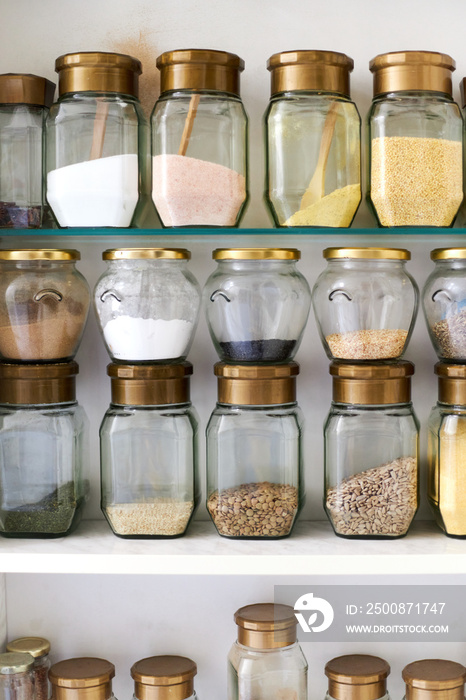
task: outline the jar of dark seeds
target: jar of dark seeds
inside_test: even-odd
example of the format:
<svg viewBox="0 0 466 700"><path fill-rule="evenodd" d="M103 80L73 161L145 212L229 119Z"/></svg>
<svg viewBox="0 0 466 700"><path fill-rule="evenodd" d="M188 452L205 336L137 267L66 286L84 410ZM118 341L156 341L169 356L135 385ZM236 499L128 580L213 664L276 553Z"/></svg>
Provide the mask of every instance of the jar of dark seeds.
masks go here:
<svg viewBox="0 0 466 700"><path fill-rule="evenodd" d="M33 670L34 680L35 700L49 700L48 672L50 667L49 651L50 653L50 642L46 639L39 637L23 637L14 640L8 643L6 648L8 652L25 653L30 654L34 660L34 665Z"/></svg>
<svg viewBox="0 0 466 700"><path fill-rule="evenodd" d="M34 663L34 659L29 653L19 653L7 652L0 655L0 700L35 700L34 695L34 676L33 671Z"/></svg>
<svg viewBox="0 0 466 700"><path fill-rule="evenodd" d="M418 441L419 425L411 403L411 377L415 368L410 362L399 361L395 363L366 365L333 362L329 367L333 380L333 402L324 428L325 442L325 488L324 507L336 534L348 538L396 538L406 535L418 507Z"/></svg>
<svg viewBox="0 0 466 700"><path fill-rule="evenodd" d="M296 378L300 367L293 362L285 365L257 366L242 366L217 363L214 370L218 378L218 402L207 427L207 508L219 534L226 537L250 539L287 537L291 532L304 500L301 439L302 435L302 414L296 402Z"/></svg>

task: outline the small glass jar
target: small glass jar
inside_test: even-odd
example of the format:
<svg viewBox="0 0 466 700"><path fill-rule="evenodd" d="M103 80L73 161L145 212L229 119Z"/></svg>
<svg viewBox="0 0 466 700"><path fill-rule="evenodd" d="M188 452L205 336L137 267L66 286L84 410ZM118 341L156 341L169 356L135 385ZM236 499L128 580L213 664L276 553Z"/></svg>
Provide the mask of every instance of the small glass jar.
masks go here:
<svg viewBox="0 0 466 700"><path fill-rule="evenodd" d="M107 350L114 362L178 362L185 359L191 346L198 320L201 297L200 285L187 267L191 254L187 249L151 248L145 249L117 249L104 251L102 257L107 263L107 269L99 279L94 291L94 300L97 317Z"/></svg>
<svg viewBox="0 0 466 700"><path fill-rule="evenodd" d="M160 538L179 537L185 533L199 501L197 456L198 418L190 400L189 378L192 373L192 365L188 362L171 365L127 365L109 364L107 371L111 378L112 402L103 420L100 431L101 461L101 508L114 533L123 538Z"/></svg>
<svg viewBox="0 0 466 700"><path fill-rule="evenodd" d="M194 677L197 673L197 666L191 659L182 656L168 655L148 657L135 663L131 669L131 677L135 680L133 700L198 700L194 688Z"/></svg>
<svg viewBox="0 0 466 700"><path fill-rule="evenodd" d="M297 621L292 607L279 604L261 603L242 607L236 612L234 618L238 628L238 636L230 651L228 658L228 700L307 700L307 677L308 665L297 640Z"/></svg>
<svg viewBox="0 0 466 700"><path fill-rule="evenodd" d="M8 652L27 653L33 657L34 661L33 673L34 679L34 700L48 700L49 695L48 672L50 668L50 661L49 657L50 647L50 642L46 639L39 637L22 637L8 643L6 649Z"/></svg>
<svg viewBox="0 0 466 700"><path fill-rule="evenodd" d="M115 675L115 666L105 659L90 657L82 657L64 660L52 665L49 674L52 690L51 700L98 700L114 700L115 697L112 690L112 679Z"/></svg>
<svg viewBox="0 0 466 700"><path fill-rule="evenodd" d="M329 661L325 667L325 675L329 678L328 689L325 700L373 700L390 700L390 696L387 690L387 678L390 673L390 666L384 659L371 655L355 654L337 657Z"/></svg>
<svg viewBox="0 0 466 700"><path fill-rule="evenodd" d="M408 664L402 671L402 677L406 685L406 692L403 700L440 700L446 698L450 700L464 700L465 690L466 668L457 662L441 659L425 659Z"/></svg>
<svg viewBox="0 0 466 700"><path fill-rule="evenodd" d="M35 700L34 689L34 677L33 673L34 659L29 653L17 653L7 652L0 654L0 700Z"/></svg>
<svg viewBox="0 0 466 700"><path fill-rule="evenodd" d="M369 157L368 200L381 227L416 226L446 227L452 226L463 199L463 121L459 107L453 100L451 74L457 65L449 55L425 51L401 51L376 56L370 63L370 69L374 75L374 97L368 116Z"/></svg>
<svg viewBox="0 0 466 700"><path fill-rule="evenodd" d="M244 61L234 54L221 51L192 49L166 52L157 58L157 67L160 71L161 93L151 116L152 142L152 198L164 227L237 227L244 213L248 195L248 157L247 152L248 120L240 95L240 72L244 70Z"/></svg>
<svg viewBox="0 0 466 700"><path fill-rule="evenodd" d="M415 372L412 363L405 361L375 365L365 365L333 362L329 367L333 380L333 401L324 429L325 451L325 488L324 507L336 534L348 538L398 538L406 534L418 508L419 450L419 425L411 403L411 375Z"/></svg>
<svg viewBox="0 0 466 700"><path fill-rule="evenodd" d="M44 213L43 167L45 118L53 101L55 85L42 77L26 74L2 74L0 78L0 159L1 167L0 190L0 229L36 229L41 227Z"/></svg>
<svg viewBox="0 0 466 700"><path fill-rule="evenodd" d="M62 537L72 532L80 521L87 489L82 476L83 463L87 456L87 419L83 409L77 404L75 394L75 378L79 368L75 362L44 365L22 365L0 364L0 535L6 537L41 538Z"/></svg>
<svg viewBox="0 0 466 700"><path fill-rule="evenodd" d="M27 250L0 250L0 358L7 362L25 362L30 363L63 362L71 360L77 352L86 323L90 301L90 291L86 280L76 268L76 261L80 260L80 253L75 250L41 249Z"/></svg>
<svg viewBox="0 0 466 700"><path fill-rule="evenodd" d="M138 99L138 80L142 70L140 61L130 56L115 53L93 52L82 52L63 55L56 60L55 69L58 75L59 99L52 107L46 122L47 150L46 164L47 176L47 200L60 227L129 227L133 221L140 196L140 185L144 192L145 159L147 155L148 126Z"/></svg>
<svg viewBox="0 0 466 700"><path fill-rule="evenodd" d="M310 291L307 281L296 268L296 263L301 257L300 251L293 249L252 248L248 249L218 249L213 252L213 257L219 265L206 282L203 294L207 321L212 339L220 359L228 363L287 363L293 358L300 344L310 309Z"/></svg>
<svg viewBox="0 0 466 700"><path fill-rule="evenodd" d="M404 354L413 330L418 308L418 288L414 280L405 269L405 264L411 257L409 251L402 249L374 248L328 248L322 252L328 264L317 280L312 293L314 310L323 346L329 358L354 361L367 361L397 359Z"/></svg>
<svg viewBox="0 0 466 700"><path fill-rule="evenodd" d="M302 413L296 402L296 378L300 367L294 362L287 365L253 366L228 365L221 363L215 364L215 373L218 378L218 403L212 414L206 430L207 442L207 509L219 534L231 538L254 539L277 539L289 536L304 502L304 492L301 443L303 428Z"/></svg>
<svg viewBox="0 0 466 700"><path fill-rule="evenodd" d="M350 227L361 200L360 167L360 142L361 120L356 107L350 97L350 73L353 69L353 60L341 52L313 51L291 51L275 54L268 60L267 67L271 74L271 98L265 116L266 162L266 179L265 200L277 227Z"/></svg>

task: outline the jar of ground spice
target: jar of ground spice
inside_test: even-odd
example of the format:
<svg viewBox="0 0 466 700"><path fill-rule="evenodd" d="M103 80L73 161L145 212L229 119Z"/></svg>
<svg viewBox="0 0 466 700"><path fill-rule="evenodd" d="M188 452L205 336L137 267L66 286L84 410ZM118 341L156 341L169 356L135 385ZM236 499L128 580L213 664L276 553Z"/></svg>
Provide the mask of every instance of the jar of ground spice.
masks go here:
<svg viewBox="0 0 466 700"><path fill-rule="evenodd" d="M303 425L302 414L296 402L296 378L300 367L293 362L285 365L254 366L215 364L215 373L218 378L218 402L207 426L207 509L219 534L226 537L249 539L276 539L286 537L290 534L304 501L304 494L301 444Z"/></svg>
<svg viewBox="0 0 466 700"><path fill-rule="evenodd" d="M157 58L157 67L160 71L161 94L155 105L151 118L152 140L152 198L164 227L230 227L239 225L248 197L247 129L248 121L240 96L240 74L244 69L244 61L236 55L222 51L190 49L166 52Z"/></svg>
<svg viewBox="0 0 466 700"><path fill-rule="evenodd" d="M122 538L158 538L179 537L185 533L199 501L199 492L197 468L197 446L198 424L197 415L190 401L190 379L192 364L185 362L171 365L133 365L109 364L107 371L111 378L112 396L111 404L103 420L100 431L101 465L101 508L114 533Z"/></svg>
<svg viewBox="0 0 466 700"><path fill-rule="evenodd" d="M406 692L403 700L446 700L464 700L466 669L462 664L444 659L424 659L409 664L402 670L402 677L406 684Z"/></svg>
<svg viewBox="0 0 466 700"><path fill-rule="evenodd" d="M401 51L376 56L370 63L374 85L374 99L368 116L369 148L368 200L381 227L415 226L452 226L463 198L463 122L460 110L452 96L452 72L456 67L453 59L446 54L424 51Z"/></svg>
<svg viewBox="0 0 466 700"><path fill-rule="evenodd" d="M133 700L196 700L197 696L194 689L194 677L197 673L197 667L194 661L186 657L171 655L147 657L135 663L131 669L131 677L135 680Z"/></svg>
<svg viewBox="0 0 466 700"><path fill-rule="evenodd" d="M33 671L34 663L34 659L29 653L19 653L8 652L0 654L0 700L35 700L34 687L34 675Z"/></svg>
<svg viewBox="0 0 466 700"><path fill-rule="evenodd" d="M308 316L310 305L310 290L306 280L295 266L301 255L297 249L252 248L218 249L213 252L213 258L218 262L218 267L206 282L203 295L207 321L212 339L221 360L231 363L286 363L293 358L300 344Z"/></svg>
<svg viewBox="0 0 466 700"><path fill-rule="evenodd" d="M329 661L325 667L325 674L328 679L328 689L325 700L390 700L387 688L387 678L390 673L390 666L384 659L371 655L355 654L337 657Z"/></svg>
<svg viewBox="0 0 466 700"><path fill-rule="evenodd" d="M409 251L402 249L374 248L328 248L322 252L327 261L327 267L317 280L312 293L314 310L323 346L329 358L353 361L368 361L394 359L402 356L408 344L416 319L418 304L418 287L405 268L406 261L411 260Z"/></svg>
<svg viewBox="0 0 466 700"><path fill-rule="evenodd" d="M284 52L272 55L266 65L271 74L271 99L265 115L266 163L266 176L265 199L277 227L350 227L361 200L360 167L360 140L361 120L357 109L350 96L350 74L353 69L353 60L344 54L331 51L304 50Z"/></svg>
<svg viewBox="0 0 466 700"><path fill-rule="evenodd" d="M333 401L324 429L325 458L325 488L324 507L336 534L348 538L396 538L406 535L418 507L418 488L419 452L418 445L419 425L411 403L411 378L415 367L407 360L389 363L368 365L334 362L329 366L333 380Z"/></svg>
<svg viewBox="0 0 466 700"><path fill-rule="evenodd" d="M115 697L112 690L112 679L115 675L115 666L105 659L90 657L82 657L64 660L52 665L49 674L52 690L51 700L98 700L114 700Z"/></svg>
<svg viewBox="0 0 466 700"><path fill-rule="evenodd" d="M6 648L8 652L27 653L33 657L34 661L33 673L34 677L34 700L48 700L49 696L48 673L50 666L49 654L50 650L50 642L44 638L38 637L22 637L8 643Z"/></svg>

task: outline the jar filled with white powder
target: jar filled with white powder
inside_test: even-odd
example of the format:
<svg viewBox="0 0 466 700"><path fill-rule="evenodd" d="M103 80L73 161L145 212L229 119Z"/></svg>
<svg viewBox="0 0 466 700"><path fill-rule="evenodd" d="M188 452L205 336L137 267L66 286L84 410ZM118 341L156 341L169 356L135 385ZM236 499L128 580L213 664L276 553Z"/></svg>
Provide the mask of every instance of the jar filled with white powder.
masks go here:
<svg viewBox="0 0 466 700"><path fill-rule="evenodd" d="M152 248L144 249L108 249L102 256L108 267L97 283L94 294L95 308L106 347L112 359L119 362L177 362L185 359L190 348L198 320L201 290L197 281L188 268L188 262L191 256L187 249Z"/></svg>
<svg viewBox="0 0 466 700"><path fill-rule="evenodd" d="M234 54L221 51L199 50L179 50L165 53L158 57L157 64L161 74L161 95L155 105L151 118L152 140L152 197L164 227L233 227L238 225L243 214L248 197L247 180L247 116L240 97L240 73L244 68L244 61Z"/></svg>

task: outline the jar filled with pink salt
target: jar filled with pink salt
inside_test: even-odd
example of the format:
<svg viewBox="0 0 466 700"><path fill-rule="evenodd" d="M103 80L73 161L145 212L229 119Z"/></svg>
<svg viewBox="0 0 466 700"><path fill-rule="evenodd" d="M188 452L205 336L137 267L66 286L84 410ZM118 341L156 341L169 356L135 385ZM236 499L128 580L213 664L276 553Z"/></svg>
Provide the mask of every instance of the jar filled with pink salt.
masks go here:
<svg viewBox="0 0 466 700"><path fill-rule="evenodd" d="M152 198L164 227L238 227L248 199L247 160L247 139L248 119L240 97L240 73L244 68L244 61L234 54L221 51L191 49L167 52L158 57L157 66L160 71L161 93L151 116L152 144Z"/></svg>

